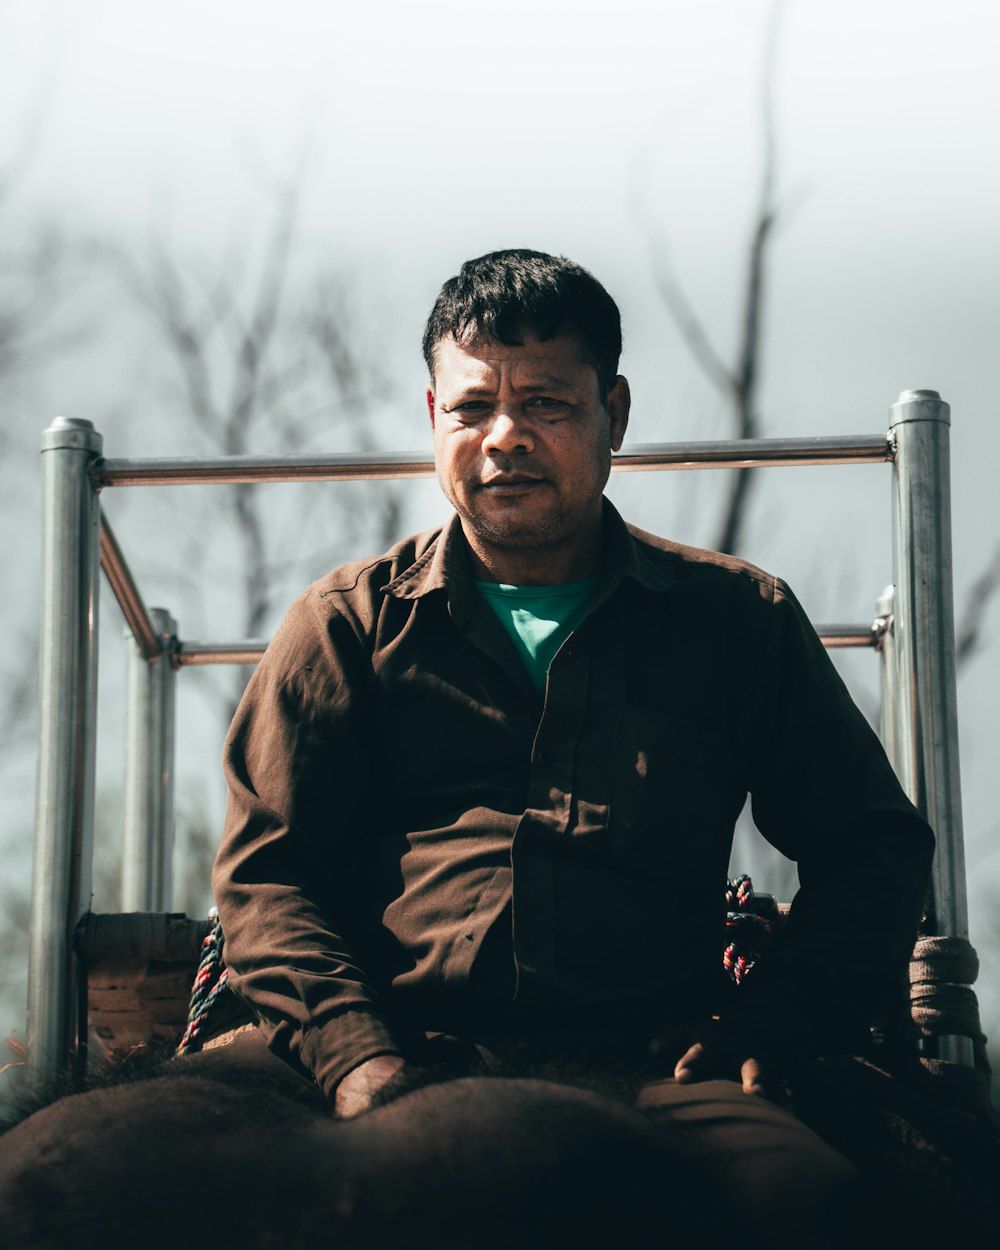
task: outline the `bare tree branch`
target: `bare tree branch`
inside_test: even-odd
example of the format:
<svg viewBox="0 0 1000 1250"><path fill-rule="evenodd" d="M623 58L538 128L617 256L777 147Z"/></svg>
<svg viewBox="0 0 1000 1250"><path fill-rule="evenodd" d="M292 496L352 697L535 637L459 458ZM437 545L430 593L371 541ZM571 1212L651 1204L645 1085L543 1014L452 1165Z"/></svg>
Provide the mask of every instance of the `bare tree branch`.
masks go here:
<svg viewBox="0 0 1000 1250"><path fill-rule="evenodd" d="M1000 590L1000 544L998 544L986 565L974 582L968 593L956 627L956 665L961 671L983 647L982 626L990 603Z"/></svg>
<svg viewBox="0 0 1000 1250"><path fill-rule="evenodd" d="M16 745L25 745L33 739L36 731L35 713L38 688L38 644L37 631L21 629L19 638L8 638L6 650L17 659L10 665L0 686L0 722L4 727L5 749L11 752Z"/></svg>
<svg viewBox="0 0 1000 1250"><path fill-rule="evenodd" d="M778 214L776 195L777 148L773 93L783 8L782 0L774 0L769 14L761 65L761 119L763 150L760 189L748 256L740 326L740 339L734 367L727 366L673 273L660 257L655 264L657 287L675 324L699 368L724 399L732 416L732 438L747 439L759 437L758 393L770 247ZM735 552L740 548L744 536L755 469L743 469L732 472L714 547L721 552Z"/></svg>
<svg viewBox="0 0 1000 1250"><path fill-rule="evenodd" d="M782 0L775 0L769 15L761 68L761 115L763 158L760 190L747 272L742 323L742 337L735 374L734 399L735 438L748 439L758 437L760 425L757 410L757 393L760 368L769 248L777 215L775 196L777 158L773 92L780 28L783 11ZM722 552L735 552L740 548L745 530L752 486L756 479L755 470L743 469L732 474L726 503L715 546Z"/></svg>
<svg viewBox="0 0 1000 1250"><path fill-rule="evenodd" d="M705 329L676 278L663 259L657 264L654 278L657 288L688 348L705 375L717 388L727 403L732 401L737 385L736 380L716 351Z"/></svg>
<svg viewBox="0 0 1000 1250"><path fill-rule="evenodd" d="M274 222L266 248L260 281L249 319L245 327L236 356L232 390L225 425L226 434L225 447L227 454L243 454L247 448L251 423L259 411L259 381L265 359L272 346L280 315L284 289L288 273L297 206L294 190L286 186L280 193Z"/></svg>
<svg viewBox="0 0 1000 1250"><path fill-rule="evenodd" d="M14 195L27 174L38 149L53 95L52 84L47 78L37 83L31 99L23 113L17 128L12 150L3 154L0 166L0 204Z"/></svg>
<svg viewBox="0 0 1000 1250"><path fill-rule="evenodd" d="M299 203L293 184L272 182L271 214L260 244L191 262L178 259L161 237L154 240L143 265L125 258L117 262L127 287L150 316L180 386L182 412L215 454L238 455L261 449L262 440L276 450L299 450L316 442L319 412L327 429L332 420L366 451L377 445L367 417L374 394L389 392L380 372L361 359L351 309L342 297L340 284L330 275L316 283L314 297L289 309ZM333 561L355 551L363 533L388 542L397 538L401 512L400 491L381 482L363 507L340 508L319 517L321 507L331 508L331 492L310 491L304 504L313 521L307 527L298 511L294 530L281 542L285 521L280 502L256 485L234 485L214 499L229 523L219 541L237 543L239 552L235 570L240 632L247 637L264 637L272 624L276 600L290 592L288 583L309 556L302 551L304 534L313 553L323 545ZM231 715L246 674L239 673L227 695L220 685L205 690L222 696L224 714ZM194 543L191 559L200 565L201 548Z"/></svg>

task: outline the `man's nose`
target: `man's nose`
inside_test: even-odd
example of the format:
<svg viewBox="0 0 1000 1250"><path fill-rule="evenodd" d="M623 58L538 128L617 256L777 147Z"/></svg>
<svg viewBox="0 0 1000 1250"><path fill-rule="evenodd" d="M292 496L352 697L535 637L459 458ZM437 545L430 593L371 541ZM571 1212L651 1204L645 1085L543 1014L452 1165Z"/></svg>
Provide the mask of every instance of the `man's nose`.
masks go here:
<svg viewBox="0 0 1000 1250"><path fill-rule="evenodd" d="M516 452L533 450L533 439L529 423L514 410L505 410L496 414L483 440L482 450L484 455L497 454L510 454Z"/></svg>

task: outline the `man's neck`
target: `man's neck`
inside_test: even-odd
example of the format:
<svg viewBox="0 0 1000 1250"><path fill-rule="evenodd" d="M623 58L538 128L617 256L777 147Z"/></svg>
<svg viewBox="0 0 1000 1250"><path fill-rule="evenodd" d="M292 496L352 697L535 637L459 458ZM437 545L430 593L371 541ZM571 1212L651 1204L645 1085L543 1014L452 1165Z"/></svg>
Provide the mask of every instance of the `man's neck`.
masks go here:
<svg viewBox="0 0 1000 1250"><path fill-rule="evenodd" d="M571 545L561 545L555 548L536 547L527 549L511 548L498 549L482 542L478 535L469 533L463 526L475 579L517 586L552 586L581 581L598 575L604 547L601 527L584 542L577 540Z"/></svg>

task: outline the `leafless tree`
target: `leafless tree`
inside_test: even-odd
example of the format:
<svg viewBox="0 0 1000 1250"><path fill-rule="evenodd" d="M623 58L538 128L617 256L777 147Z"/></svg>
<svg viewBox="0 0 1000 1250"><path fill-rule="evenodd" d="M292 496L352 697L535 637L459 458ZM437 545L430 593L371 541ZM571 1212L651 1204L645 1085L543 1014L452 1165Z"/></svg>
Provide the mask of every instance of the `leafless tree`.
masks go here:
<svg viewBox="0 0 1000 1250"><path fill-rule="evenodd" d="M762 152L759 192L746 256L737 350L730 364L716 346L669 262L664 247L654 244L654 276L660 295L700 371L720 395L728 411L730 436L735 439L761 438L764 425L759 411L758 384L762 369L763 336L772 248L779 219L790 212L791 202L779 203L777 188L777 147L774 90L784 12L784 0L774 0L768 13L759 80L759 98ZM1000 590L1000 552L997 548L973 582L959 616L956 643L958 669L963 669L982 647L982 624L990 603ZM733 471L711 546L722 552L738 553L745 538L756 470L748 469Z"/></svg>
<svg viewBox="0 0 1000 1250"><path fill-rule="evenodd" d="M0 378L5 400L4 422L0 423L0 504L4 528L15 534L23 529L26 488L23 473L29 430L17 417L27 406L26 396L47 358L80 343L85 331L60 317L75 281L76 250L54 226L41 225L24 232L15 226L5 230L5 244L0 250ZM37 682L37 629L30 613L25 613L22 594L9 595L18 610L5 613L3 658L0 662L0 721L4 726L8 759L13 748L26 745L34 735L34 704ZM3 192L13 188L0 177L0 231L5 228ZM21 565L16 571L33 588L36 578ZM37 437L37 425L31 424L30 437Z"/></svg>
<svg viewBox="0 0 1000 1250"><path fill-rule="evenodd" d="M52 83L42 76L26 99L9 99L0 94L0 108L9 124L0 143L0 382L5 400L0 428L0 505L5 529L17 533L24 524L24 476L20 457L29 438L37 438L37 425L19 421L32 385L51 355L79 345L86 337L85 325L64 313L70 296L78 285L87 252L54 217L27 212L23 204L24 186L42 142L52 98ZM0 671L0 718L5 734L5 764L34 738L38 635L30 613L23 612L23 597L15 592L7 597L18 609L4 613L4 645ZM10 85L0 64L0 93ZM8 43L2 50L8 63L16 51ZM30 572L25 577L34 586Z"/></svg>
<svg viewBox="0 0 1000 1250"><path fill-rule="evenodd" d="M55 241L49 232L39 238L8 237L0 253L0 377L9 378L22 364L29 338L34 333L45 296L51 289L50 279ZM0 212L9 214L17 192L23 183L38 144L45 112L39 100L29 106L17 129L10 150L0 151Z"/></svg>
<svg viewBox="0 0 1000 1250"><path fill-rule="evenodd" d="M958 617L956 628L956 663L961 672L984 647L983 624L990 604L1000 590L1000 545L999 543L970 588Z"/></svg>
<svg viewBox="0 0 1000 1250"><path fill-rule="evenodd" d="M389 384L357 346L342 281L330 273L313 280L309 292L290 291L295 247L297 199L294 187L285 184L275 192L270 222L257 251L256 276L247 274L248 252L206 264L182 263L161 240L154 240L142 262L118 256L119 272L147 315L180 389L174 424L180 446L193 444L207 455L238 455L267 451L291 453L312 449L332 432L358 450L373 450L376 444L368 420L372 404L387 399ZM246 638L263 637L297 570L316 567L322 553L302 550L303 518L300 511L285 533L256 486L237 484L220 495L203 492L195 509L216 528L221 508L239 553L232 563L239 581L240 627ZM338 508L327 494L327 520L318 527L332 556L354 550L361 532L376 543L394 539L400 516L399 491L381 482L377 493L368 492L365 509ZM187 567L197 577L204 572L197 555L205 525L201 524ZM306 509L317 507L313 493L300 501ZM227 715L232 711L232 691L225 698Z"/></svg>
<svg viewBox="0 0 1000 1250"><path fill-rule="evenodd" d="M670 263L662 242L653 237L653 270L657 288L672 319L696 365L721 398L729 417L729 436L737 440L762 437L763 423L759 408L759 382L762 370L764 328L772 250L780 217L789 215L790 202L778 200L778 162L774 92L784 8L784 0L774 0L768 14L759 79L759 101L762 151L759 190L745 259L737 349L731 363L719 350ZM956 633L956 659L960 672L984 647L983 624L991 602L1000 590L1000 550L998 546L975 579L958 614ZM711 546L722 552L738 553L746 536L756 470L746 469L732 472ZM764 871L770 887L787 895L794 891L794 875L784 863L767 856ZM862 688L854 692L869 721L878 722L877 700ZM760 854L757 844L741 835L739 852L754 866Z"/></svg>
<svg viewBox="0 0 1000 1250"><path fill-rule="evenodd" d="M658 290L696 364L721 397L730 415L730 436L739 440L760 437L761 421L758 409L758 392L771 248L779 215L774 86L783 9L782 0L775 0L768 17L760 78L760 110L763 150L759 192L746 262L738 346L733 363L728 363L715 344L660 247L654 250L654 275ZM737 553L744 538L755 470L745 469L733 472L712 547L725 553Z"/></svg>
<svg viewBox="0 0 1000 1250"><path fill-rule="evenodd" d="M43 361L46 350L65 335L54 325L65 293L67 245L64 234L51 223L31 219L20 212L19 196L42 136L48 96L42 84L30 102L0 100L6 120L15 122L5 133L12 139L0 143L0 382L4 396L4 411L0 431L0 506L6 547L13 547L9 535L22 533L24 522L24 490L19 458L27 432L19 426L18 413L36 367ZM36 581L31 569L9 567L2 621L4 643L0 668L0 720L5 738L0 773L7 797L19 797L30 745L36 736L37 632L31 611L25 611L25 589L29 597ZM22 1016L26 969L26 937L30 893L16 875L5 871L0 892L0 1004L7 1018L0 1017L0 1036L17 1049L16 1027ZM3 855L8 863L16 846L30 845L29 816L16 801L5 810ZM0 1100L18 1066L17 1057L5 1048L0 1056ZM8 83L0 66L0 91Z"/></svg>
<svg viewBox="0 0 1000 1250"><path fill-rule="evenodd" d="M50 353L79 343L84 336L83 326L60 324L59 314L82 269L77 262L86 257L77 241L71 241L62 223L51 215L26 214L22 209L23 189L41 144L52 97L52 84L40 79L29 100L0 100L5 119L14 123L4 133L11 136L9 142L0 142L0 321L0 374L7 399L4 425L0 425L0 451L8 452L17 442L18 431L10 426L10 397L19 382L42 364ZM4 67L0 64L0 91L4 84ZM9 60L12 50L3 48Z"/></svg>
<svg viewBox="0 0 1000 1250"><path fill-rule="evenodd" d="M392 386L359 345L357 302L343 276L330 270L300 275L295 184L285 182L271 187L265 223L247 245L226 250L219 256L190 255L157 236L139 256L109 250L112 265L147 324L151 352L171 378L168 410L171 450L203 456L306 452L328 447L332 438L343 450L376 450L372 411L392 399ZM286 602L312 577L368 548L380 548L399 537L401 490L390 482L355 485L346 495L340 487L275 490L248 484L190 491L184 514L172 531L170 562L164 576L189 609L211 597L220 562L227 568L240 636L265 638ZM204 805L179 792L177 876L180 902L200 910L218 830ZM209 696L221 735L242 692L248 669L198 671L199 687Z"/></svg>

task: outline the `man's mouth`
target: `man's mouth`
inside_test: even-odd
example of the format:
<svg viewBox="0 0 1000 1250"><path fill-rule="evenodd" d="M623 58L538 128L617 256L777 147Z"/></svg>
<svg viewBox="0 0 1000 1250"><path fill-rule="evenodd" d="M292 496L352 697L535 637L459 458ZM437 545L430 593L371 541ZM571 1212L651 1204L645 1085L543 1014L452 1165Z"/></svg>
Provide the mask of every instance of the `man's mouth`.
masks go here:
<svg viewBox="0 0 1000 1250"><path fill-rule="evenodd" d="M481 488L498 493L515 492L521 490L526 490L544 483L546 479L521 473L517 474L498 474L481 483Z"/></svg>

